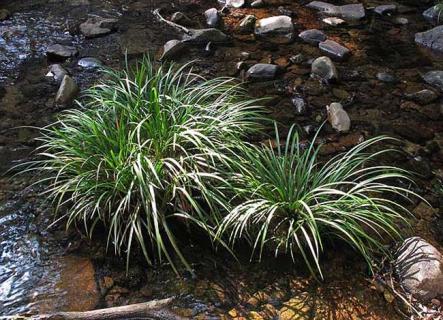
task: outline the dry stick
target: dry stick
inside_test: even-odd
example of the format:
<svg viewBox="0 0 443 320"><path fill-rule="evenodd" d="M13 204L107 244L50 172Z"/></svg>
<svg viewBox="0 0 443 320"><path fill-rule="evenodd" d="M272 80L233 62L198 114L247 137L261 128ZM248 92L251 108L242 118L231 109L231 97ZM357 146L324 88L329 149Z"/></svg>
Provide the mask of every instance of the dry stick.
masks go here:
<svg viewBox="0 0 443 320"><path fill-rule="evenodd" d="M185 27L181 25L168 20L163 17L160 13L161 8L158 8L154 10L153 13L160 21L164 22L169 25L178 30L187 34L190 34L191 32L190 30Z"/></svg>
<svg viewBox="0 0 443 320"><path fill-rule="evenodd" d="M175 298L166 298L168 299L154 300L148 302L128 305L127 306L115 307L82 312L59 312L51 314L38 315L29 317L21 317L19 316L9 318L11 319L48 320L112 320L140 318L144 319L159 320L182 320L187 318L180 317L165 309Z"/></svg>

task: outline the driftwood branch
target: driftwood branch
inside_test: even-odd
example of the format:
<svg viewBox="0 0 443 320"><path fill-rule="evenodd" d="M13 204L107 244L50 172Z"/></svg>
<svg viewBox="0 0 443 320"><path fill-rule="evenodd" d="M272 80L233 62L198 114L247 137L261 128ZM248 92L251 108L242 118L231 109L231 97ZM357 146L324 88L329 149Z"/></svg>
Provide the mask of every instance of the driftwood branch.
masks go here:
<svg viewBox="0 0 443 320"><path fill-rule="evenodd" d="M18 316L14 317L10 317L10 319L46 320L110 320L135 319L166 320L184 320L185 318L175 315L166 308L175 298L166 298L168 299L154 300L148 302L128 305L127 306L115 307L82 312L59 312L51 314L36 315L29 317Z"/></svg>
<svg viewBox="0 0 443 320"><path fill-rule="evenodd" d="M164 18L160 13L161 8L158 8L153 11L154 16L155 16L162 22L163 22L176 29L187 34L190 34L191 32L190 30L183 26L179 24L173 22Z"/></svg>

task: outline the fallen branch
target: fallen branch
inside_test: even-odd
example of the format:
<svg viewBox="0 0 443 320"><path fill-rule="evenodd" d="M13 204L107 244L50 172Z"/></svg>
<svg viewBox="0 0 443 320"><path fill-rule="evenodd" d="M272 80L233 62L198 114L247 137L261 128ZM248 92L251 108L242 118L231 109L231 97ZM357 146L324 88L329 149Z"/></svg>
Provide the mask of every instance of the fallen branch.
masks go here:
<svg viewBox="0 0 443 320"><path fill-rule="evenodd" d="M178 30L187 34L190 34L191 32L190 30L183 26L179 24L173 22L164 18L160 13L161 8L158 8L153 11L153 14L161 21Z"/></svg>
<svg viewBox="0 0 443 320"><path fill-rule="evenodd" d="M133 304L125 306L115 307L82 312L59 312L51 314L36 315L29 317L18 316L8 317L8 319L18 319L41 320L113 320L141 318L145 319L160 320L183 320L184 318L176 315L166 309L165 307L171 304L174 298L166 298L168 299L156 300L143 303Z"/></svg>

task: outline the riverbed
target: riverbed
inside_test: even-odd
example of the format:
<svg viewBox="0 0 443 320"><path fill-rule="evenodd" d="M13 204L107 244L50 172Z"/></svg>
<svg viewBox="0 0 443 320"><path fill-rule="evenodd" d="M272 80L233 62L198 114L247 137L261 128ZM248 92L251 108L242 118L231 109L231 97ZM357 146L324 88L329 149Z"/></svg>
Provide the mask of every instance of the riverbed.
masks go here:
<svg viewBox="0 0 443 320"><path fill-rule="evenodd" d="M147 53L158 60L165 42L184 36L180 31L158 20L152 12L159 7L167 20L177 11L187 14L191 28L206 28L204 12L213 7L220 9L224 6L215 0L145 0L38 0L16 1L0 0L0 9L7 9L10 15L0 23L0 194L0 316L28 313L32 314L59 311L83 311L174 296L180 297L171 310L183 318L206 319L399 319L398 306L371 285L371 277L363 261L347 248L339 245L324 257L326 279L322 284L312 278L302 265L293 264L288 257L270 258L265 262L249 261L247 255L240 265L226 253L215 253L210 248L196 249L199 239L191 239L187 250L195 262L196 277L175 275L165 264L153 269L135 261L126 274L124 261L105 250L105 239L99 235L93 239L88 239L75 230L66 231L62 223L54 223L52 205L38 194L44 187L30 186L33 177L25 175L13 176L19 169L12 168L31 157L39 127L51 122L58 112L75 105L58 105L54 99L60 84L47 74L51 62L45 53L51 44L74 46L79 53L61 63L82 91L100 79L101 75L97 69L78 66L79 58L92 57L113 68L123 68L126 56L130 62ZM309 1L267 0L263 7L230 8L222 13L219 28L232 38L228 44L191 44L173 59L179 64L194 61L194 71L206 77L229 76L246 79L248 68L257 63L275 64L280 68L277 77L245 84L251 95L272 97L266 103L272 117L286 127L296 123L307 140L327 118L326 104L341 102L351 119L351 131L340 134L327 125L322 132L322 155L328 156L347 149L374 135L385 134L399 138L401 154L389 161L418 173L416 190L428 200L432 207L416 202L411 207L418 216L412 231L442 250L443 241L442 194L443 165L443 103L441 90L422 79L428 71L443 70L443 54L418 45L414 40L415 34L432 29L436 24L426 20L422 14L433 3L412 1L396 2L396 9L385 14L377 14L373 8L390 3L379 0L364 0L365 15L362 19L337 26L326 24L317 10L305 7ZM323 54L319 48L296 37L289 43L275 43L255 37L253 32L238 31L240 22L251 13L258 19L281 15L290 16L295 27L294 35L308 29L321 30L327 37L351 50L348 58L334 61L340 80L326 83L311 76L311 62ZM79 25L90 17L118 19L115 29L101 37L87 38L79 31ZM413 94L425 89L434 92L435 99L423 100L412 98ZM354 2L345 0L333 4L342 5Z"/></svg>

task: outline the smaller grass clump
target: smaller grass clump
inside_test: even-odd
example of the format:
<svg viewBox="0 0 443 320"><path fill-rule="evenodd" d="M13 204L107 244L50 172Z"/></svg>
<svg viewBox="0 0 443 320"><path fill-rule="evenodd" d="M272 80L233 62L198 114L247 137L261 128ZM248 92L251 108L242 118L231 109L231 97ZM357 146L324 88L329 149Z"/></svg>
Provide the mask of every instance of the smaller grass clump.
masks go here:
<svg viewBox="0 0 443 320"><path fill-rule="evenodd" d="M301 256L313 274L318 272L322 278L320 256L326 240L341 239L357 250L367 261L370 267L372 255L375 251L385 251L382 242L385 237L400 238L398 225L406 222L410 212L398 202L390 200L394 198L406 198L414 193L410 190L397 186L398 180L411 183L407 172L399 168L383 165L374 165L373 160L392 150L387 149L372 153L368 150L377 143L387 141L388 137L376 137L361 143L345 153L337 155L324 164L319 161L319 148L314 145L315 140L305 147L300 142L298 133L292 126L283 148L277 131L277 147L244 144L239 147L241 156L236 163L232 184L236 186L237 197L232 202L237 204L223 220L218 229L218 239L227 238L227 242L233 246L240 239L247 239L260 258L265 247L274 249L276 255L281 251L291 254L294 260Z"/></svg>
<svg viewBox="0 0 443 320"><path fill-rule="evenodd" d="M216 225L226 204L222 190L225 183L222 170L230 147L259 128L261 109L255 106L257 101L249 98L234 79L224 78L206 80L186 70L187 65L180 68L160 66L156 69L150 59L146 58L134 68L121 71L106 70L107 80L89 89L78 109L68 111L61 115L58 121L42 130L40 159L31 164L31 170L37 169L45 175L41 181L48 185L46 193L55 201L58 208L64 206L62 218L66 218L68 226L81 223L91 236L97 223L104 224L108 231L108 245L113 245L117 254L126 253L129 261L131 249L136 242L149 263L160 262L165 256L174 269L172 251L176 254L187 268L192 269L181 252L174 231L179 228L183 229L183 220L192 221L210 233L209 227Z"/></svg>

